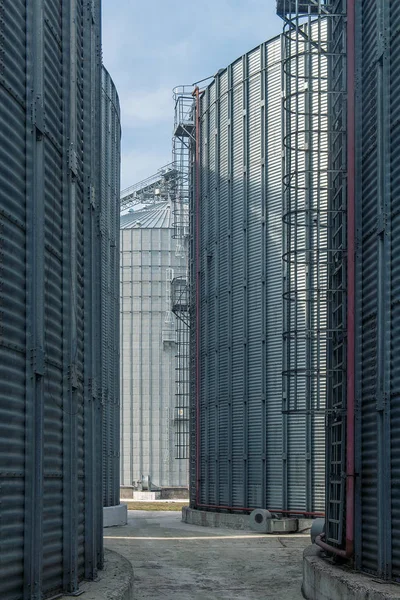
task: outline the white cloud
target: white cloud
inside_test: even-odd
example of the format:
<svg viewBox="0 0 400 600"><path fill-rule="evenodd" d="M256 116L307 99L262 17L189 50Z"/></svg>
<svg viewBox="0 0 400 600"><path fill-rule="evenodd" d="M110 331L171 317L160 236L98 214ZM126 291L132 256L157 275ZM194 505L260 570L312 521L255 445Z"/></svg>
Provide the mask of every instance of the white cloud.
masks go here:
<svg viewBox="0 0 400 600"><path fill-rule="evenodd" d="M200 3L183 5L181 0L156 0L144 2L140 0L103 0L103 43L104 61L118 89L121 105L123 134L122 185L127 187L154 173L158 168L170 161L174 109L171 89L177 85L188 84L213 74L258 44L282 31L282 23L275 15L275 0L204 0Z"/></svg>

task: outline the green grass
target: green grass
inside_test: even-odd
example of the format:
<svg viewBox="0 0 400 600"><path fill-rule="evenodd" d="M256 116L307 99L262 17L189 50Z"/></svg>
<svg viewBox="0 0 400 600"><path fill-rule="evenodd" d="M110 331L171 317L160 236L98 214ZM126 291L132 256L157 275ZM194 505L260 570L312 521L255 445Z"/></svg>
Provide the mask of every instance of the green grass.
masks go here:
<svg viewBox="0 0 400 600"><path fill-rule="evenodd" d="M154 511L181 511L183 507L189 505L189 501L175 502L146 502L136 501L122 500L122 502L126 503L128 507L128 510Z"/></svg>

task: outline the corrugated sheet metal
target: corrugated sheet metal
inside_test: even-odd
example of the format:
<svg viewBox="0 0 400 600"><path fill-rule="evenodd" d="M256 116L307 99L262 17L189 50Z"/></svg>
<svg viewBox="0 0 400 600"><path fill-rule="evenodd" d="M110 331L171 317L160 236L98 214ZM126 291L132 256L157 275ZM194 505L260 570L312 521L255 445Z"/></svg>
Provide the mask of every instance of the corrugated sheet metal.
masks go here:
<svg viewBox="0 0 400 600"><path fill-rule="evenodd" d="M317 478L323 491L323 437L312 447L312 458L318 462L316 476L311 483L299 462L301 453L304 464L310 460L306 446L304 417L292 418L282 416L282 311L283 299L282 240L282 154L281 38L275 38L243 56L219 74L206 89L200 100L201 123L200 128L200 223L201 285L200 342L201 364L200 425L200 504L236 507L263 507L309 511L323 509L323 492L310 499ZM192 291L195 287L194 245L195 209L192 197L191 226L191 267ZM191 499L195 505L196 476L195 472L196 452L192 444ZM287 448L283 440L285 422L287 431ZM195 296L191 296L193 322ZM192 411L194 406L194 390L192 385ZM285 463L290 467L285 476ZM192 355L196 349L192 339ZM194 433L192 412L192 439Z"/></svg>
<svg viewBox="0 0 400 600"><path fill-rule="evenodd" d="M136 210L131 209L128 213L122 216L120 222L121 229L127 229L144 227L145 228L171 228L173 221L173 212L170 204L162 203Z"/></svg>
<svg viewBox="0 0 400 600"><path fill-rule="evenodd" d="M34 3L18 0L6 7L0 7L0 180L0 551L0 595L2 599L51 597L58 593L76 591L79 579L94 577L102 562L101 481L98 469L101 433L100 399L85 384L96 380L100 355L90 320L96 318L100 279L94 271L99 259L98 237L95 232L99 211L90 205L90 189L99 188L100 16L100 3L64 2L49 0Z"/></svg>
<svg viewBox="0 0 400 600"><path fill-rule="evenodd" d="M357 273L357 377L357 471L360 475L357 484L356 565L361 569L383 578L400 580L400 540L399 412L399 350L397 330L399 309L399 226L398 185L399 143L398 100L400 89L400 6L395 2L384 2L380 0L365 0L357 9L357 72L359 73L356 108L358 144L356 204L358 208L357 225L358 250L356 259Z"/></svg>
<svg viewBox="0 0 400 600"><path fill-rule="evenodd" d="M266 506L279 507L282 502L282 488L284 480L284 457L282 453L283 422L282 417L282 401L267 402L268 398L282 399L282 304L283 288L282 265L282 156L280 151L282 140L282 121L277 117L281 115L281 96L269 91L281 88L281 71L279 67L281 58L281 44L265 44L264 65L268 65L265 75L265 83L262 87L262 99L265 103L262 116L266 131L265 148L262 149L262 215L265 219L262 248L265 248L265 255L261 254L263 287L262 296L262 322L266 321L263 333L265 350L262 361L266 366L266 374L263 393L265 405L265 425L266 435L264 444L266 453L266 470L269 480L266 491ZM273 452L273 447L279 451Z"/></svg>
<svg viewBox="0 0 400 600"><path fill-rule="evenodd" d="M121 217L121 365L121 485L130 486L140 484L143 476L149 476L153 485L161 487L187 486L187 461L175 459L175 365L176 343L175 318L171 311L171 282L174 276L183 273L186 261L176 251L176 243L173 239L173 218L169 204L135 212Z"/></svg>
<svg viewBox="0 0 400 600"><path fill-rule="evenodd" d="M26 126L26 40L25 36L26 20L25 1L13 3L7 17L0 20L0 32L2 48L0 55L0 140L0 238L1 242L0 265L0 448L0 509L1 513L0 530L0 588L6 599L17 597L22 594L24 570L24 510L25 428L26 294L25 290L26 272L26 207L25 184L26 158L25 130Z"/></svg>
<svg viewBox="0 0 400 600"><path fill-rule="evenodd" d="M100 219L102 252L101 269L102 292L101 303L102 319L101 332L102 370L103 428L103 506L118 506L120 497L119 468L120 434L119 430L120 412L119 389L119 283L120 271L119 266L120 254L119 250L120 230L120 145L121 133L119 101L117 91L109 74L103 66L102 73L102 138L101 167L102 173L101 214Z"/></svg>

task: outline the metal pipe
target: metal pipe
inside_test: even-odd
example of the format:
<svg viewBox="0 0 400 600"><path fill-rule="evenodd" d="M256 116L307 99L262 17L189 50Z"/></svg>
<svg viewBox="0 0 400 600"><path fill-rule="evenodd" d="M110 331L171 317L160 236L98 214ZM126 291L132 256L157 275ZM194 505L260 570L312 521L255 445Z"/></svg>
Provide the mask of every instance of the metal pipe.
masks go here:
<svg viewBox="0 0 400 600"><path fill-rule="evenodd" d="M201 283L200 254L200 89L196 86L193 94L195 98L195 125L196 129L195 134L195 213L196 217L195 232L196 248L195 252L196 264L196 365L195 369L196 375L196 504L199 505L200 487L200 396L201 392L200 371L200 332L201 328L200 321L200 287Z"/></svg>
<svg viewBox="0 0 400 600"><path fill-rule="evenodd" d="M347 419L346 442L346 504L345 549L339 549L326 543L321 539L325 535L317 536L315 543L326 551L345 558L352 558L354 551L354 513L355 491L354 481L355 475L355 0L348 0L347 5L347 90L348 94L347 107L347 246L348 250L347 255Z"/></svg>
<svg viewBox="0 0 400 600"><path fill-rule="evenodd" d="M345 559L349 558L349 556L346 549L340 549L332 546L324 542L321 538L325 536L325 534L320 534L322 535L317 536L314 543L323 549L327 552L332 553Z"/></svg>

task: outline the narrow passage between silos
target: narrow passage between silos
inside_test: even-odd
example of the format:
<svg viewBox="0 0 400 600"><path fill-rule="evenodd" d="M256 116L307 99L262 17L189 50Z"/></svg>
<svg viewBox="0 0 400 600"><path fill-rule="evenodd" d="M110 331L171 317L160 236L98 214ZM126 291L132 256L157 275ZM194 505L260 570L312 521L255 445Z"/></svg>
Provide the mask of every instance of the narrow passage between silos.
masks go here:
<svg viewBox="0 0 400 600"><path fill-rule="evenodd" d="M105 529L105 546L125 556L132 563L135 575L134 600L155 600L159 598L171 600L301 600L302 557L303 549L311 542L308 535L267 536L248 531L234 531L226 529L200 527L183 523L180 512L142 511L129 511L128 526Z"/></svg>

